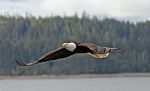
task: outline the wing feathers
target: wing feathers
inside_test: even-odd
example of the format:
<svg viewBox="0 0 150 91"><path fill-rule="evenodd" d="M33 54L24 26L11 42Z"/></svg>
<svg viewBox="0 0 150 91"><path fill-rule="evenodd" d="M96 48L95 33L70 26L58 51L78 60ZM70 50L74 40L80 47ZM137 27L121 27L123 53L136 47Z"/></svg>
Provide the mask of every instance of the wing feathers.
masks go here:
<svg viewBox="0 0 150 91"><path fill-rule="evenodd" d="M99 53L102 54L111 52L116 51L122 50L118 48L116 48L104 47L98 46L94 44L90 43L81 43L77 46L82 46L87 48L91 50L91 52L95 53Z"/></svg>
<svg viewBox="0 0 150 91"><path fill-rule="evenodd" d="M48 53L40 58L38 60L31 63L29 63L25 64L24 62L20 61L16 61L17 64L21 66L29 66L39 63L48 61L58 59L67 57L74 54L74 53L69 51L64 48L60 48L52 52Z"/></svg>
<svg viewBox="0 0 150 91"><path fill-rule="evenodd" d="M39 63L38 61L37 61L30 63L25 64L24 62L16 60L16 63L21 66L29 66Z"/></svg>

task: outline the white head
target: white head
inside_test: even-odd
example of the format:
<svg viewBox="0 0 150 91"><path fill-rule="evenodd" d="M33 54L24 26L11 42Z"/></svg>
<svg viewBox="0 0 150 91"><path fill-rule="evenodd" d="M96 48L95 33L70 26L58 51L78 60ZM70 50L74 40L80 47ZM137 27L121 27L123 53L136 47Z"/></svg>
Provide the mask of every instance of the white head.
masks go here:
<svg viewBox="0 0 150 91"><path fill-rule="evenodd" d="M64 43L62 44L62 48L65 48L69 51L73 52L76 48L76 44L72 42L68 43Z"/></svg>

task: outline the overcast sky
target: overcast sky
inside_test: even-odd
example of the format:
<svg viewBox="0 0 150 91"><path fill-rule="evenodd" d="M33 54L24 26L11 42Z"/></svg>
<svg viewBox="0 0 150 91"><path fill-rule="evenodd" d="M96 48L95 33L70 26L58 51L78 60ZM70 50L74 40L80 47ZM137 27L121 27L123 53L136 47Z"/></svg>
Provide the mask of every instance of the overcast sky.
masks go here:
<svg viewBox="0 0 150 91"><path fill-rule="evenodd" d="M28 12L29 13L36 16L41 16L60 15L65 15L69 16L74 15L75 11L79 16L85 11L91 16L95 15L98 16L102 15L119 19L127 19L132 21L147 20L147 19L150 20L150 0L0 0L0 14L5 14L7 13L12 14L16 14L23 15Z"/></svg>

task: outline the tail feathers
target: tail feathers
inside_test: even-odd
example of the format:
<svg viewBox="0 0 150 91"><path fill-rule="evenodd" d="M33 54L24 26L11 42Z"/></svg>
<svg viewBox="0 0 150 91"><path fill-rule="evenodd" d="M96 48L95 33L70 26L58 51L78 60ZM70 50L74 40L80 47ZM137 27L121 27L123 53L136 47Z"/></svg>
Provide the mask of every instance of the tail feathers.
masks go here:
<svg viewBox="0 0 150 91"><path fill-rule="evenodd" d="M31 66L38 63L38 61L37 61L30 63L25 64L24 62L16 60L16 63L20 66Z"/></svg>
<svg viewBox="0 0 150 91"><path fill-rule="evenodd" d="M87 53L90 55L96 58L101 58L99 59L107 58L109 55L109 53L102 54L96 53Z"/></svg>

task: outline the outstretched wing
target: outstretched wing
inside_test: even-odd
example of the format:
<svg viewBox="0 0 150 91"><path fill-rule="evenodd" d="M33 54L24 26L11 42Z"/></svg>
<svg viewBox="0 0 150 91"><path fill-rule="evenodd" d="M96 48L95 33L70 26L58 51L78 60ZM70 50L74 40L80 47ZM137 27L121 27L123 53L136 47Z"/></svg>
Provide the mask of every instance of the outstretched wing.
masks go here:
<svg viewBox="0 0 150 91"><path fill-rule="evenodd" d="M17 64L21 66L29 66L39 63L48 61L53 60L54 60L67 57L73 55L74 53L75 52L71 52L64 48L60 48L56 50L48 53L40 58L38 60L31 63L28 63L26 64L21 61L16 61Z"/></svg>
<svg viewBox="0 0 150 91"><path fill-rule="evenodd" d="M96 45L91 43L81 43L77 44L77 52L82 53L96 52L98 49Z"/></svg>
<svg viewBox="0 0 150 91"><path fill-rule="evenodd" d="M96 54L94 53L103 54L115 51L120 51L121 49L120 48L116 48L104 47L98 46L94 44L90 43L82 43L78 44L78 49L79 47L81 51L85 50L87 50L87 52L93 53ZM82 49L83 49L84 50L82 50Z"/></svg>

